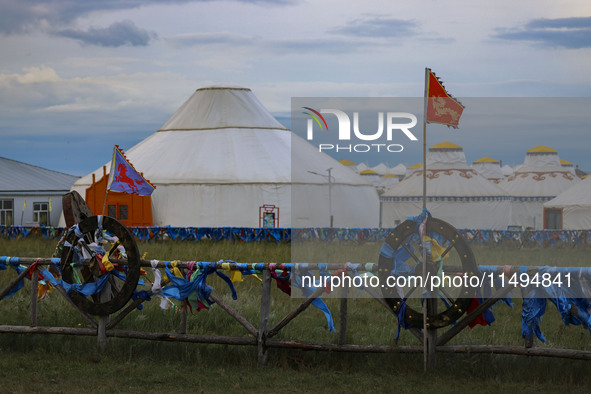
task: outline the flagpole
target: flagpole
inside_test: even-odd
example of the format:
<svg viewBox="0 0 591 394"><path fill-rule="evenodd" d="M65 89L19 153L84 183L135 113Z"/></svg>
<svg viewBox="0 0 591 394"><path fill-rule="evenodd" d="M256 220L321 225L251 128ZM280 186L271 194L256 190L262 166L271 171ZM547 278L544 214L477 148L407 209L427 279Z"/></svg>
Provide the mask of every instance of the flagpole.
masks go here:
<svg viewBox="0 0 591 394"><path fill-rule="evenodd" d="M427 168L426 157L427 145L426 138L427 134L426 132L427 122L426 118L427 118L428 91L428 83L429 81L428 68L425 68L425 76L424 99L424 103L423 126L423 194L422 198L423 206L423 212L426 208L427 193L426 172Z"/></svg>
<svg viewBox="0 0 591 394"><path fill-rule="evenodd" d="M424 104L423 125L423 197L422 195L423 208L422 212L424 213L426 209L426 199L427 194L426 189L426 172L427 168L426 155L426 149L427 145L426 140L427 135L426 131L427 123L428 84L428 69L426 66L425 71ZM424 364L424 371L427 371L430 359L429 354L429 348L427 331L427 320L429 300L425 300L423 306L423 342ZM426 280L427 272L427 260L426 249L423 245L422 252L422 274L423 280ZM420 238L420 243L423 244L424 240Z"/></svg>
<svg viewBox="0 0 591 394"><path fill-rule="evenodd" d="M105 194L104 203L102 211L102 215L104 216L105 215L105 211L107 202L107 198L109 189L108 188L108 184L105 192Z"/></svg>
<svg viewBox="0 0 591 394"><path fill-rule="evenodd" d="M102 211L102 215L105 216L105 212L106 208L108 194L110 187L112 176L114 175L115 159L117 145L114 145L112 157L112 159L109 172L109 176L107 179L104 202Z"/></svg>

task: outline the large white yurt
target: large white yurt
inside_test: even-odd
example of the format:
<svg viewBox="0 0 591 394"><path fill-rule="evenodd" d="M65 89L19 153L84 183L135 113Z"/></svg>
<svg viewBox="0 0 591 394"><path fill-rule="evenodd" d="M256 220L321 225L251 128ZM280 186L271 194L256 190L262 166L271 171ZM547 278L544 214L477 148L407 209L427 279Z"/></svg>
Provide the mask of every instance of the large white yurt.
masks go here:
<svg viewBox="0 0 591 394"><path fill-rule="evenodd" d="M546 146L537 146L527 151L523 164L517 167L514 173L498 184L512 197L511 210L511 225L520 226L524 228L543 229L543 204L577 183L579 179L567 169L562 167L556 150Z"/></svg>
<svg viewBox="0 0 591 394"><path fill-rule="evenodd" d="M236 227L259 227L261 223L261 206L274 207L279 220L274 224L279 227L329 227L331 213L334 227L377 227L379 218L379 200L375 188L362 178L287 129L272 116L248 88L215 86L199 89L182 105L158 131L126 151L128 160L156 186L152 199L153 222L155 226ZM83 196L91 184L93 173L98 180L103 174L103 167L77 181L72 187ZM108 174L111 163L106 163Z"/></svg>
<svg viewBox="0 0 591 394"><path fill-rule="evenodd" d="M489 157L482 157L472 162L472 167L477 170L480 174L492 182L498 184L504 177L499 161Z"/></svg>
<svg viewBox="0 0 591 394"><path fill-rule="evenodd" d="M471 229L505 229L509 223L510 196L497 186L489 181L468 165L462 147L447 141L433 146L429 150L427 156L427 208L433 216L446 221L456 228ZM408 217L420 214L422 209L423 181L423 169L419 167L399 183L386 191L381 197L381 223L383 227L391 227L403 221Z"/></svg>
<svg viewBox="0 0 591 394"><path fill-rule="evenodd" d="M553 229L584 230L591 230L591 177L587 177L549 201L543 203L544 211L544 228Z"/></svg>

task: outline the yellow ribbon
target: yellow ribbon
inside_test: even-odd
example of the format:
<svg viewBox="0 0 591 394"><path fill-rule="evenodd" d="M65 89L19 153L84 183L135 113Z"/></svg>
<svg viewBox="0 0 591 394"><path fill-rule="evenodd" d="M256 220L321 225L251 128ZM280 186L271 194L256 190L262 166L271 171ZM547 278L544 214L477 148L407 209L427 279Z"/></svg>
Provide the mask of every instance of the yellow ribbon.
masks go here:
<svg viewBox="0 0 591 394"><path fill-rule="evenodd" d="M174 260L176 261L171 261L170 264L171 271L175 277L185 278L178 267L178 260ZM164 275L162 286L165 286L171 283L166 273Z"/></svg>
<svg viewBox="0 0 591 394"><path fill-rule="evenodd" d="M112 264L109 259L109 255L107 252L102 258L102 263L106 270L109 271L113 270L114 268L113 264Z"/></svg>
<svg viewBox="0 0 591 394"><path fill-rule="evenodd" d="M239 282L243 282L242 273L238 270L232 270L231 272L231 276L230 278L233 283Z"/></svg>
<svg viewBox="0 0 591 394"><path fill-rule="evenodd" d="M43 300L48 294L50 290L50 286L51 285L47 284L38 283L38 290L37 295L39 300Z"/></svg>
<svg viewBox="0 0 591 394"><path fill-rule="evenodd" d="M171 270L174 276L182 278L185 278L178 267L178 260L176 260L171 262Z"/></svg>
<svg viewBox="0 0 591 394"><path fill-rule="evenodd" d="M231 263L223 263L222 262L221 267L223 270L230 271L231 274L230 279L232 283L241 282L243 282L242 274L239 270L231 269L230 264Z"/></svg>
<svg viewBox="0 0 591 394"><path fill-rule="evenodd" d="M424 237L423 235L423 240L424 242L429 241L431 245L431 254L433 261L435 261L440 258L440 257L443 253L445 250L436 240L429 237L425 235ZM445 258L449 257L449 253L442 257Z"/></svg>
<svg viewBox="0 0 591 394"><path fill-rule="evenodd" d="M176 261L171 261L170 264L171 271L175 277L185 278L178 267L178 260L174 260ZM163 287L171 283L166 273L167 272L165 272L162 285Z"/></svg>

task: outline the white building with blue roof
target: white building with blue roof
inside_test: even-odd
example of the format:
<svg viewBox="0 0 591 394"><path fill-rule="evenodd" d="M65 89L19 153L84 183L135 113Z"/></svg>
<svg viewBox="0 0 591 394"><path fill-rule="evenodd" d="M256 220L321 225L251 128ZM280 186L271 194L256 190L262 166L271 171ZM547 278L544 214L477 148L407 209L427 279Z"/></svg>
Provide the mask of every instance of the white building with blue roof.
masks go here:
<svg viewBox="0 0 591 394"><path fill-rule="evenodd" d="M70 191L71 187L79 177L47 169L6 158L0 157L0 225L47 226L57 226L62 210L62 196Z"/></svg>

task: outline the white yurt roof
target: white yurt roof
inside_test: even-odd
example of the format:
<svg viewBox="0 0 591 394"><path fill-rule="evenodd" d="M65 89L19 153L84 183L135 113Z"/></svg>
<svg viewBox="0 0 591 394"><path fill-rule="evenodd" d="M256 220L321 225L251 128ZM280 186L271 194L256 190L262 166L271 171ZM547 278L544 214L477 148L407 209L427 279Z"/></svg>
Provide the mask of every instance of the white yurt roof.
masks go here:
<svg viewBox="0 0 591 394"><path fill-rule="evenodd" d="M404 180L405 179L410 175L416 171L420 171L422 168L422 164L420 163L416 163L412 165L411 165L406 168L405 176Z"/></svg>
<svg viewBox="0 0 591 394"><path fill-rule="evenodd" d="M570 171L572 173L576 175L575 167L573 163L569 161L562 159L560 159L561 166L566 169Z"/></svg>
<svg viewBox="0 0 591 394"><path fill-rule="evenodd" d="M367 164L363 163L359 163L357 166L357 172L361 173L362 171L369 170L370 168Z"/></svg>
<svg viewBox="0 0 591 394"><path fill-rule="evenodd" d="M591 229L591 177L587 177L549 201L545 202L543 205L544 208L558 208L562 210L562 228L566 229L577 230L585 229L587 230Z"/></svg>
<svg viewBox="0 0 591 394"><path fill-rule="evenodd" d="M559 158L558 153L555 149L544 146L537 146L527 151L523 165L516 167L514 173L498 184L513 197L555 197L561 192L567 189L580 180L570 171L562 167Z"/></svg>
<svg viewBox="0 0 591 394"><path fill-rule="evenodd" d="M405 176L406 174L407 169L405 165L401 163L399 163L399 164L392 168L391 167L387 173L390 174L398 176Z"/></svg>
<svg viewBox="0 0 591 394"><path fill-rule="evenodd" d="M384 175L388 173L389 168L386 164L382 163L370 168L372 170L378 174L379 175Z"/></svg>
<svg viewBox="0 0 591 394"><path fill-rule="evenodd" d="M215 86L198 89L159 130L125 152L129 161L157 187L152 197L154 225L193 226L245 226L256 227L258 223L258 207L266 203L275 203L283 209L281 227L296 226L313 226L314 219L303 213L299 224L288 223L291 215L291 184L314 186L318 191L308 191L311 195L324 194L329 178L310 173L325 174L331 169L332 187L347 189L350 195L341 190L340 203L334 203L335 210L351 210L352 199L359 199L369 206L371 220L359 223L349 215L333 215L339 219L350 218L347 223L335 221L335 226L371 227L377 225L378 197L371 184L284 127L266 109L248 88ZM74 188L84 195L84 190L92 184L92 173L75 182ZM103 173L102 167L93 172L99 180ZM108 174L111 163L106 163Z"/></svg>
<svg viewBox="0 0 591 394"><path fill-rule="evenodd" d="M359 173L359 171L356 163L350 160L346 159L341 159L343 160L339 160L339 163L349 169L356 173Z"/></svg>
<svg viewBox="0 0 591 394"><path fill-rule="evenodd" d="M472 167L477 170L480 174L489 180L498 183L504 176L501 170L500 163L499 161L489 157L482 157L472 162Z"/></svg>
<svg viewBox="0 0 591 394"><path fill-rule="evenodd" d="M501 169L503 176L508 176L512 175L514 171L512 167L508 165L504 165Z"/></svg>
<svg viewBox="0 0 591 394"><path fill-rule="evenodd" d="M456 197L474 197L478 196L497 197L508 197L507 193L489 181L472 168L467 165L463 149L458 145L448 142L432 146L429 150L427 156L427 196ZM422 165L402 181L386 191L382 197L418 197L423 195L423 174Z"/></svg>
<svg viewBox="0 0 591 394"><path fill-rule="evenodd" d="M391 174L387 174L379 177L379 180L376 185L375 185L378 191L378 192L383 193L390 188L399 183L400 180L399 180L398 176Z"/></svg>
<svg viewBox="0 0 591 394"><path fill-rule="evenodd" d="M587 177L568 189L561 193L551 200L544 203L544 207L549 208L563 208L569 206L578 206L587 208L591 210L591 177Z"/></svg>

